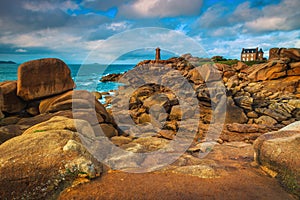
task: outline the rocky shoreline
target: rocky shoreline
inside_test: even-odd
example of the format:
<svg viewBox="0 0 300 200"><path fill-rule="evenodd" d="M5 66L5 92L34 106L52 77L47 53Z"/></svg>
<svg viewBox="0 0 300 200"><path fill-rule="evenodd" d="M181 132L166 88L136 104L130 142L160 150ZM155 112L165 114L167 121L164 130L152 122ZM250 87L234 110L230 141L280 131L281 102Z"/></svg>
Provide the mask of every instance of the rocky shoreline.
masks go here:
<svg viewBox="0 0 300 200"><path fill-rule="evenodd" d="M167 60L141 62L132 70L122 75L111 75L106 81L118 81L124 83L111 98L112 108L105 108L97 99L102 98L96 93L76 90L68 66L59 59L44 59L27 62L20 66L18 72L18 80L0 83L0 196L9 199L67 198L73 187L84 187L86 182L92 184L113 170L134 171L145 170L188 175L206 179L230 176L230 169L236 172L246 169L247 173L256 170L265 172L279 181L282 186L296 198L300 196L300 154L299 149L300 127L300 49L271 49L269 59L266 63L249 66L241 62L231 66L218 63L201 63L201 59L188 54ZM162 166L165 160L173 154L180 158L169 165ZM128 153L122 154L114 151L116 147ZM162 150L162 154L151 156L151 152L156 153ZM232 152L240 157L233 161ZM268 176L262 174L258 176L263 179ZM200 155L208 155L203 160Z"/></svg>

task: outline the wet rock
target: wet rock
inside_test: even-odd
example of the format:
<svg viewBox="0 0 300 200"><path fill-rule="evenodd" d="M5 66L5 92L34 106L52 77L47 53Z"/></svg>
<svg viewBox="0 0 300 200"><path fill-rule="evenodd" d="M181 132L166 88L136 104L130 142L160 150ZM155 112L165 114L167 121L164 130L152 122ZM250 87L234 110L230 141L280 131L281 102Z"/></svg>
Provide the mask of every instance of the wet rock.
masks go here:
<svg viewBox="0 0 300 200"><path fill-rule="evenodd" d="M99 80L102 82L116 82L120 80L123 75L124 74L111 74L104 76Z"/></svg>
<svg viewBox="0 0 300 200"><path fill-rule="evenodd" d="M92 92L92 93L95 97L97 99L102 99L102 94L99 92Z"/></svg>

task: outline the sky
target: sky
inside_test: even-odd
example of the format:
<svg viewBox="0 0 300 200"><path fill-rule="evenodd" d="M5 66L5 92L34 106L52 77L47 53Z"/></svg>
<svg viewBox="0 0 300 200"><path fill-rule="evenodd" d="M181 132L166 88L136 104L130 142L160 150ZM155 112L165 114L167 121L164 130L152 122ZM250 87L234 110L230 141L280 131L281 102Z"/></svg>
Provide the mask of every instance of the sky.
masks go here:
<svg viewBox="0 0 300 200"><path fill-rule="evenodd" d="M198 55L199 52L205 51L206 58L217 55L233 59L240 59L241 48L253 48L258 47L263 49L267 58L269 49L275 47L300 48L300 0L251 0L247 1L235 0L92 0L0 0L0 60L10 60L20 63L30 60L48 57L54 57L59 58L70 64L95 63L109 63L113 62L128 63L135 63L141 60L154 58L154 50L156 46L162 46L163 58L181 53L191 53L195 56L204 57L202 53ZM192 41L195 45L191 45L187 40ZM93 60L89 57L93 53Z"/></svg>

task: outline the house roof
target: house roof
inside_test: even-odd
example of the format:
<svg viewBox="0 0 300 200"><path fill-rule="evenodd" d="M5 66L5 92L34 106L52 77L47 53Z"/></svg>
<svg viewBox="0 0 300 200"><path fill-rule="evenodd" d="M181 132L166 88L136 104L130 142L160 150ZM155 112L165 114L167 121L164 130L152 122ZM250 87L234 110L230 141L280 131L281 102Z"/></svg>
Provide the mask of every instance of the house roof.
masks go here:
<svg viewBox="0 0 300 200"><path fill-rule="evenodd" d="M242 53L256 53L257 51L257 48L252 48L254 49L248 48L250 49L244 49L243 47ZM260 50L258 52L263 53L263 51L261 47Z"/></svg>

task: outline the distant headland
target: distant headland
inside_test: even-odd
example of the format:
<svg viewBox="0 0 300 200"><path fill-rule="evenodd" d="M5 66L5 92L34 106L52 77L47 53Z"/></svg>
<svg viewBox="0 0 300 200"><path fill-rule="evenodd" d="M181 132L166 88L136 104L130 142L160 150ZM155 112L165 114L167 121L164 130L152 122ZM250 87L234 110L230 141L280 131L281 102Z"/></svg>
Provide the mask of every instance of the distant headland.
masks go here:
<svg viewBox="0 0 300 200"><path fill-rule="evenodd" d="M1 61L0 59L0 64L18 64L12 61Z"/></svg>

